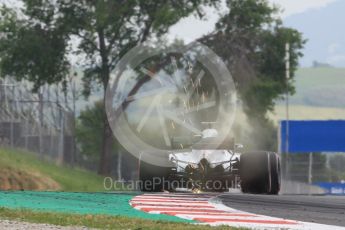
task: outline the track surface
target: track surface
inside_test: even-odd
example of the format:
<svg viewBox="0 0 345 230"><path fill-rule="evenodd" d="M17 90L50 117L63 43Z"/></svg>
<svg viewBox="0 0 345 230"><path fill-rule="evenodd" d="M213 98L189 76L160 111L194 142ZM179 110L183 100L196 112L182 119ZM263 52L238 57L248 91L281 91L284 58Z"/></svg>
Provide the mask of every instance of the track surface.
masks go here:
<svg viewBox="0 0 345 230"><path fill-rule="evenodd" d="M223 203L225 205L235 209L252 213L282 218L315 223L341 226L345 226L345 197L308 196L293 196L283 195L279 196L257 195L235 194L225 194L218 197Z"/></svg>

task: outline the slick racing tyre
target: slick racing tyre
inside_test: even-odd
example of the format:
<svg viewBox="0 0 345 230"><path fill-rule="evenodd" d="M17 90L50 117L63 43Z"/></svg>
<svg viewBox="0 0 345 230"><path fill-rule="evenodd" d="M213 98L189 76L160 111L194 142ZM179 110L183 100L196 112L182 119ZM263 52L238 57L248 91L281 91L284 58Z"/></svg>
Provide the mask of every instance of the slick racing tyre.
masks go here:
<svg viewBox="0 0 345 230"><path fill-rule="evenodd" d="M276 153L270 152L253 152L251 153L245 153L241 155L240 160L240 172L241 186L242 192L246 193L261 194L270 194L275 195L279 193L280 189L281 182L280 175L280 161L279 157Z"/></svg>
<svg viewBox="0 0 345 230"><path fill-rule="evenodd" d="M162 167L150 164L144 161L140 160L139 163L139 189L144 192L161 192L165 190L170 190L169 173L171 172L171 168L166 167Z"/></svg>

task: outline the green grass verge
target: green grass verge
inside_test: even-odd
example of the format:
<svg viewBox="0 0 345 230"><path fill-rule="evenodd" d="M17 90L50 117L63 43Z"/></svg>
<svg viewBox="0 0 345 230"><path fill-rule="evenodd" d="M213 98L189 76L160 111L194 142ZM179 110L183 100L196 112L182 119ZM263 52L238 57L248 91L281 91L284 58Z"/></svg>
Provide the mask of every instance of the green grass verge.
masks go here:
<svg viewBox="0 0 345 230"><path fill-rule="evenodd" d="M43 161L38 159L36 155L25 151L8 149L0 149L0 167L9 167L20 170L24 171L37 172L43 175L48 176L60 184L62 191L81 191L85 192L98 191L104 191L103 184L103 178L95 173L91 172L78 168L73 168L65 166L58 166L46 160Z"/></svg>
<svg viewBox="0 0 345 230"><path fill-rule="evenodd" d="M190 230L194 229L198 230L211 229L219 230L226 229L240 229L238 228L232 228L228 226L211 227L206 225L198 225L194 224L180 223L165 221L155 221L137 218L131 218L118 216L98 215L88 215L66 214L61 213L39 212L35 212L27 210L22 209L16 210L4 208L0 208L0 218L5 219L29 222L36 223L43 223L64 226L83 226L91 228L108 229L161 229L170 230L183 229Z"/></svg>

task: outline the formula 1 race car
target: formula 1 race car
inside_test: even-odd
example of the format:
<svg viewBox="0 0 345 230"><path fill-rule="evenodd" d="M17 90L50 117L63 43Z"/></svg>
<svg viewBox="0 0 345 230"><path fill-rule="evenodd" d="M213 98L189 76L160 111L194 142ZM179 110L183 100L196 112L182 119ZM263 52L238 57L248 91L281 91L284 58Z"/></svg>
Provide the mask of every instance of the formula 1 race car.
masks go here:
<svg viewBox="0 0 345 230"><path fill-rule="evenodd" d="M264 194L279 194L281 181L280 176L280 159L277 153L269 152L257 152L239 153L238 150L243 146L235 144L233 139L223 141L220 145L217 141L217 131L213 129L207 129L203 131L199 141L186 137L172 138L173 150L169 151L167 160L171 162L171 167L161 167L149 164L141 159L139 166L139 179L141 182L140 189L146 192L175 191L181 188L192 190L194 192L206 191L207 192L222 192L229 191L230 188L240 188L243 193ZM181 147L186 142L194 142L188 150Z"/></svg>

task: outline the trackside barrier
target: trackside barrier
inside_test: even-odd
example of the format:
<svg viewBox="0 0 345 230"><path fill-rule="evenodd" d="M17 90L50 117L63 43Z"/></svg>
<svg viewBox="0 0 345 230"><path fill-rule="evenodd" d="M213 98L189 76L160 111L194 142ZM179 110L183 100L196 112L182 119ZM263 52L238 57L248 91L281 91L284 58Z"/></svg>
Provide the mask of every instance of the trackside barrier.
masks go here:
<svg viewBox="0 0 345 230"><path fill-rule="evenodd" d="M345 183L333 183L323 182L319 182L314 184L324 189L325 190L327 195L345 195Z"/></svg>
<svg viewBox="0 0 345 230"><path fill-rule="evenodd" d="M312 185L305 183L293 181L284 180L283 179L280 193L283 194L289 195L302 194L324 195L326 193L325 189L324 189L317 185L312 184Z"/></svg>

